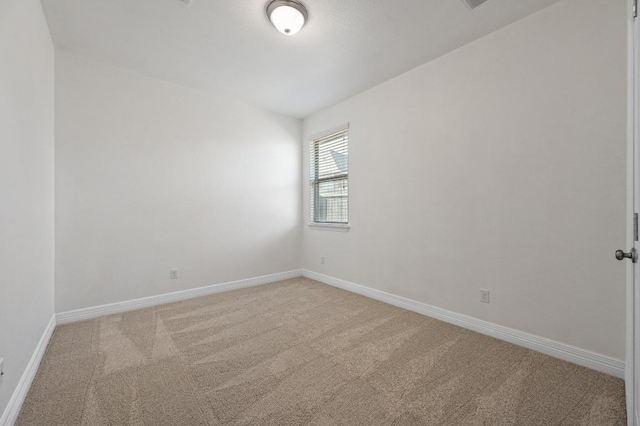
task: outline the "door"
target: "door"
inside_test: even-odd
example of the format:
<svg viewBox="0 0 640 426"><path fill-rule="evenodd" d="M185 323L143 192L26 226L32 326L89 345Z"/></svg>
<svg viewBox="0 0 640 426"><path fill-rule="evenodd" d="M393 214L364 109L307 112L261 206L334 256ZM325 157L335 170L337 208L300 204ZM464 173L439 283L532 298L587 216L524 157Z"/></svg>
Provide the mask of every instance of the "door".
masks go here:
<svg viewBox="0 0 640 426"><path fill-rule="evenodd" d="M628 211L627 253L616 251L616 258L627 259L627 313L626 387L628 426L640 426L640 326L640 265L637 261L640 246L638 240L638 213L640 209L640 121L638 117L640 110L640 33L638 28L637 7L637 0L629 0L628 39L628 91L629 95L628 110L628 171L627 175Z"/></svg>

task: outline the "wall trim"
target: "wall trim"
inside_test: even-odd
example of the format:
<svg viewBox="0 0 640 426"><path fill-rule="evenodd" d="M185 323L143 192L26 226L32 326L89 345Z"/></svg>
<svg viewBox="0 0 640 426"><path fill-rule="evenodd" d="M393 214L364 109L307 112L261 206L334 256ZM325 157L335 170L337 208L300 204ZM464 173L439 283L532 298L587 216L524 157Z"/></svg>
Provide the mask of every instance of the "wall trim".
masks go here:
<svg viewBox="0 0 640 426"><path fill-rule="evenodd" d="M10 426L14 424L17 419L32 383L56 325L56 319L55 314L53 314L40 339L25 370L22 375L0 419L0 426Z"/></svg>
<svg viewBox="0 0 640 426"><path fill-rule="evenodd" d="M176 292L54 314L46 327L22 376L0 419L0 426L12 426L16 421L56 325L63 324L146 307L270 283L302 276L329 285L427 316L502 340L623 379L625 375L625 362L566 344L450 311L413 300L308 270L302 269L273 274Z"/></svg>
<svg viewBox="0 0 640 426"><path fill-rule="evenodd" d="M63 324L85 320L99 317L163 304L178 301L224 292L265 284L298 277L302 275L301 270L292 270L286 272L278 273L208 286L152 296L136 299L63 312L56 314L56 320L57 324Z"/></svg>
<svg viewBox="0 0 640 426"><path fill-rule="evenodd" d="M290 271L181 291L59 313L55 317L55 323L64 324L172 302L285 280L302 276L345 290L355 293L452 324L570 362L620 378L625 377L625 362L603 355L563 343L440 308L420 302L308 270L303 269ZM0 420L0 426L4 425Z"/></svg>
<svg viewBox="0 0 640 426"><path fill-rule="evenodd" d="M301 274L307 278L399 307L505 341L557 358L589 368L620 378L625 378L625 362L580 348L507 327L499 325L409 299L315 272L303 269Z"/></svg>

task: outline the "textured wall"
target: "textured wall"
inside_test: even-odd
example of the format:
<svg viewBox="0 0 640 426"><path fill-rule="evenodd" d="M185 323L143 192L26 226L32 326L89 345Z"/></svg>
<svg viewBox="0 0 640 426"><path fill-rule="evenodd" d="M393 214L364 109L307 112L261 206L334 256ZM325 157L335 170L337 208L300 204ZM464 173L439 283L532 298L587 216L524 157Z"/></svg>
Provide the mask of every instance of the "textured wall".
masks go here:
<svg viewBox="0 0 640 426"><path fill-rule="evenodd" d="M0 3L0 271L0 358L4 358L5 375L0 386L0 417L4 411L46 327L53 315L54 216L54 51L39 0L7 0Z"/></svg>
<svg viewBox="0 0 640 426"><path fill-rule="evenodd" d="M56 308L58 312L297 269L300 263L300 121L251 107L236 100L195 91L57 51L56 56ZM169 268L180 268L180 279L170 281Z"/></svg>
<svg viewBox="0 0 640 426"><path fill-rule="evenodd" d="M303 179L308 179L308 136L343 123L350 122L351 230L347 234L304 228L304 268L587 349L624 360L625 322L625 267L613 259L614 250L625 245L626 89L626 26L624 1L566 0L440 58L304 120ZM479 288L491 289L491 304L480 304ZM303 217L308 217L308 184L304 184Z"/></svg>

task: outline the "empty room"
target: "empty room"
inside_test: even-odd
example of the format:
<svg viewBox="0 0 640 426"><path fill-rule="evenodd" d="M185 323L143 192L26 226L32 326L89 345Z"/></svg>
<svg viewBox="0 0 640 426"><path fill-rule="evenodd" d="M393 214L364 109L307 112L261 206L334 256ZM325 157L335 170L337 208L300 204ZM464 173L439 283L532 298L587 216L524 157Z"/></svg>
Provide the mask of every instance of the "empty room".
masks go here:
<svg viewBox="0 0 640 426"><path fill-rule="evenodd" d="M0 426L180 426L334 425L393 426L640 426L640 230L640 35L637 0L0 0Z"/></svg>

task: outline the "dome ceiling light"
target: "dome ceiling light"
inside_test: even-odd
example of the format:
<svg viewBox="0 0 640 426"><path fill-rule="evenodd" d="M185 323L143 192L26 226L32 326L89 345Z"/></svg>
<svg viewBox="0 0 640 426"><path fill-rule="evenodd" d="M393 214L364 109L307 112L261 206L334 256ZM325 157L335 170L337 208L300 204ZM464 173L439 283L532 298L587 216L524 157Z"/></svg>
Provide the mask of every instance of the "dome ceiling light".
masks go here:
<svg viewBox="0 0 640 426"><path fill-rule="evenodd" d="M306 9L300 2L293 0L273 0L268 5L266 10L268 18L278 31L289 36L296 34L303 26L308 18L308 14Z"/></svg>

